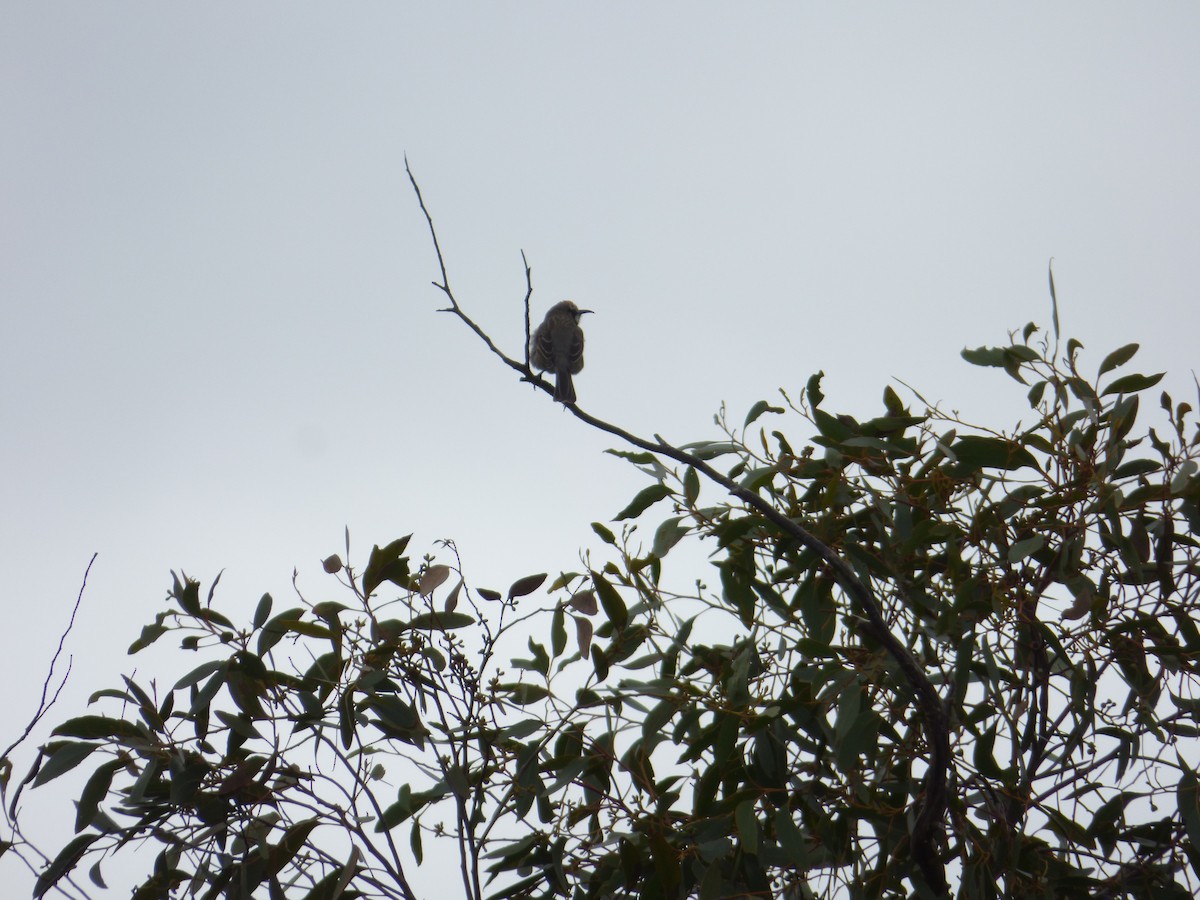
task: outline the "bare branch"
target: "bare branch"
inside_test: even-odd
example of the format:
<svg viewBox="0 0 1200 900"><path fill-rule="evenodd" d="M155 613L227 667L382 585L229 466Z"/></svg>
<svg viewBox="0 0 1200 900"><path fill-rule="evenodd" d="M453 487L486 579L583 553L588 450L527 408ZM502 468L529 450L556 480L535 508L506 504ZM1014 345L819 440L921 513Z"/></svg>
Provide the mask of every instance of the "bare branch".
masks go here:
<svg viewBox="0 0 1200 900"><path fill-rule="evenodd" d="M438 258L442 279L431 283L447 297L451 305L441 310L455 314L486 344L488 348L508 366L522 375L522 380L528 381L553 396L553 386L534 374L527 361L523 364L503 353L492 340L460 307L449 285L445 262L432 219L424 202L418 185L406 161L406 170L418 199L421 210L425 216ZM529 316L528 309L529 300L532 293L531 271L526 263L527 294L525 299L526 309L526 329L527 335L525 355L528 356Z"/></svg>
<svg viewBox="0 0 1200 900"><path fill-rule="evenodd" d="M67 659L67 669L54 691L53 696L48 697L50 686L54 679L55 668L63 653L66 639L73 629L77 613L80 607L88 576L98 554L94 553L86 568L80 588L68 622L60 636L57 648L51 660L48 671L43 683L39 702L34 714L19 737L8 746L0 755L0 759L5 759L22 743L27 739L30 733L55 704L70 675L72 662L72 657Z"/></svg>
<svg viewBox="0 0 1200 900"><path fill-rule="evenodd" d="M68 657L65 670L51 694L51 687L55 680L55 670L64 652L66 639L73 630L77 613L80 607L90 571L98 555L94 553L87 566L67 624L60 635L57 647L53 655L44 680L37 708L22 732L0 755L0 771L11 771L10 753L26 741L36 726L56 704L69 678L72 668L72 658ZM27 855L27 851L41 858L43 865L48 865L52 860L37 847L24 837L19 821L19 801L24 788L33 778L42 758L41 753L29 774L18 785L10 802L4 812L7 823L12 832L14 853L34 875L39 874L39 869ZM89 895L69 877L65 880L78 895L85 898ZM67 896L72 895L60 884L57 890ZM3 780L7 783L7 773Z"/></svg>
<svg viewBox="0 0 1200 900"><path fill-rule="evenodd" d="M525 354L525 367L527 371L532 371L530 365L531 322L530 311L530 301L532 294L531 270L524 251L522 250L521 255L525 273L527 288L524 300L525 328L524 350Z"/></svg>

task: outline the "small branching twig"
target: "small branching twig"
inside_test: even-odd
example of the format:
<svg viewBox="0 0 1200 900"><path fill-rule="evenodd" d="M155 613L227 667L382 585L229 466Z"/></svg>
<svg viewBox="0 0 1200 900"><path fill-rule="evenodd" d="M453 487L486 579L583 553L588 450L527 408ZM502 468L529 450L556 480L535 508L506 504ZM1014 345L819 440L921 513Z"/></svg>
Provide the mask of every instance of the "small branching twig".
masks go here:
<svg viewBox="0 0 1200 900"><path fill-rule="evenodd" d="M448 298L451 305L438 311L454 313L485 343L488 348L508 366L522 375L522 380L530 382L552 396L554 392L553 386L536 375L531 368L528 359L531 330L529 304L532 293L531 270L525 261L525 271L527 288L525 298L525 363L518 362L501 351L486 332L465 313L459 305L448 283L448 276L443 256L430 213L425 204L418 185L406 161L406 170L417 197L419 204L428 224L441 270L441 281L431 283ZM522 252L523 263L525 258Z"/></svg>
<svg viewBox="0 0 1200 900"><path fill-rule="evenodd" d="M35 728L56 704L71 674L73 657L68 656L65 671L55 686L55 671L64 652L66 640L74 628L76 617L81 604L90 571L98 555L94 553L87 566L67 624L61 634L43 683L37 707L22 732L0 755L0 795L6 794L8 780L12 770L11 754L29 738ZM11 844L15 854L36 875L37 869L33 861L25 855L25 851L30 851L41 859L45 865L51 860L23 836L19 821L19 801L24 788L35 776L42 757L39 753L38 761L29 774L17 787L10 802L4 808L4 815L13 837ZM84 898L88 895L68 879L72 887Z"/></svg>
<svg viewBox="0 0 1200 900"><path fill-rule="evenodd" d="M7 759L13 751L25 741L32 731L56 703L70 675L73 658L68 656L66 671L50 696L50 687L54 679L55 669L64 651L65 642L74 627L76 615L80 607L90 571L98 555L94 553L86 568L79 591L68 622L60 636L57 648L51 660L47 674L44 680L37 709L20 736L9 745L0 755L0 759Z"/></svg>

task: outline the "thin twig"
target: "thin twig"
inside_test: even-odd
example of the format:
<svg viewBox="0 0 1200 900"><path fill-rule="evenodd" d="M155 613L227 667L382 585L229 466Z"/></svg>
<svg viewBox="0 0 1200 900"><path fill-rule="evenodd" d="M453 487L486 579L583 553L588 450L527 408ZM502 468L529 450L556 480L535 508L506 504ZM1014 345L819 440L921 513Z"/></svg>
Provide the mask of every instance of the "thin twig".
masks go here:
<svg viewBox="0 0 1200 900"><path fill-rule="evenodd" d="M47 699L56 666L64 651L65 641L73 629L77 613L80 607L88 576L98 554L94 553L86 568L81 585L68 622L60 636L57 648L51 660L47 674L43 682L41 694L36 711L20 736L14 741L0 754L0 758L8 758L12 751L25 741L34 728L56 703L70 675L73 659L69 657L67 663L67 669L51 697Z"/></svg>
<svg viewBox="0 0 1200 900"><path fill-rule="evenodd" d="M442 278L441 282L433 281L432 284L446 296L451 306L438 311L454 313L487 345L487 347L507 365L522 375L523 379L532 383L552 395L554 391L552 386L534 374L528 364L522 364L503 353L492 340L460 307L449 286L446 266L431 216L425 204L418 185L406 161L406 170L417 197L420 207L426 218L438 258ZM526 298L526 304L533 289L528 279L529 272L527 267L527 281L529 285Z"/></svg>
<svg viewBox="0 0 1200 900"><path fill-rule="evenodd" d="M524 300L524 313L525 335L524 345L525 361L525 367L527 371L531 371L530 360L531 327L530 308L530 301L533 291L531 277L531 269L523 249L521 255L523 264L527 289Z"/></svg>

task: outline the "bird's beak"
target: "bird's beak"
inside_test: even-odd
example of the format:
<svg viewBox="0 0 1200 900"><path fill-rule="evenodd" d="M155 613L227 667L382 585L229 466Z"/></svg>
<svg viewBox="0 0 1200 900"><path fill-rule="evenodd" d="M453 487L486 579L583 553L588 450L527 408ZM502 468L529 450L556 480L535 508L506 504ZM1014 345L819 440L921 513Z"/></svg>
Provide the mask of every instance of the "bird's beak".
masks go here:
<svg viewBox="0 0 1200 900"><path fill-rule="evenodd" d="M583 310L579 310L579 315L582 315L588 313L594 313L594 311L589 309L581 309Z"/></svg>

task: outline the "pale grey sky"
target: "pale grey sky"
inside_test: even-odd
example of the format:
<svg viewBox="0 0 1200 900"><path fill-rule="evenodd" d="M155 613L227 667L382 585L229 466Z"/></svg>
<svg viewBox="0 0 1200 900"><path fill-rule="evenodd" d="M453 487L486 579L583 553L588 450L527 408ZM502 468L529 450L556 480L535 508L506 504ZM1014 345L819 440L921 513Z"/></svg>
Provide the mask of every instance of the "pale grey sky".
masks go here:
<svg viewBox="0 0 1200 900"><path fill-rule="evenodd" d="M1020 387L959 360L961 347L996 343L1031 319L1049 325L1046 262L1054 256L1064 332L1087 344L1093 364L1120 343L1142 342L1141 370L1170 370L1164 387L1193 398L1200 259L1200 6L1191 3L829 4L88 3L0 6L0 423L0 596L9 626L0 722L24 722L91 553L100 552L70 646L76 668L58 719L119 673L150 664L123 651L161 605L172 567L209 581L223 567L222 602L248 609L265 590L287 598L293 566L311 595L331 590L316 561L340 548L346 525L359 551L415 530L414 548L455 537L477 583L501 585L531 571L567 569L594 539L587 523L614 515L643 483L630 467L600 452L610 445L513 379L440 307L433 252L402 168L407 154L437 221L458 297L513 355L521 354L522 248L533 266L535 315L566 296L589 308L587 367L577 381L582 406L603 418L680 441L712 437L711 414L726 400L736 421L749 405L824 369L829 403L870 416L893 376L989 425L1010 425L1022 412ZM21 883L15 860L2 857L0 883Z"/></svg>

